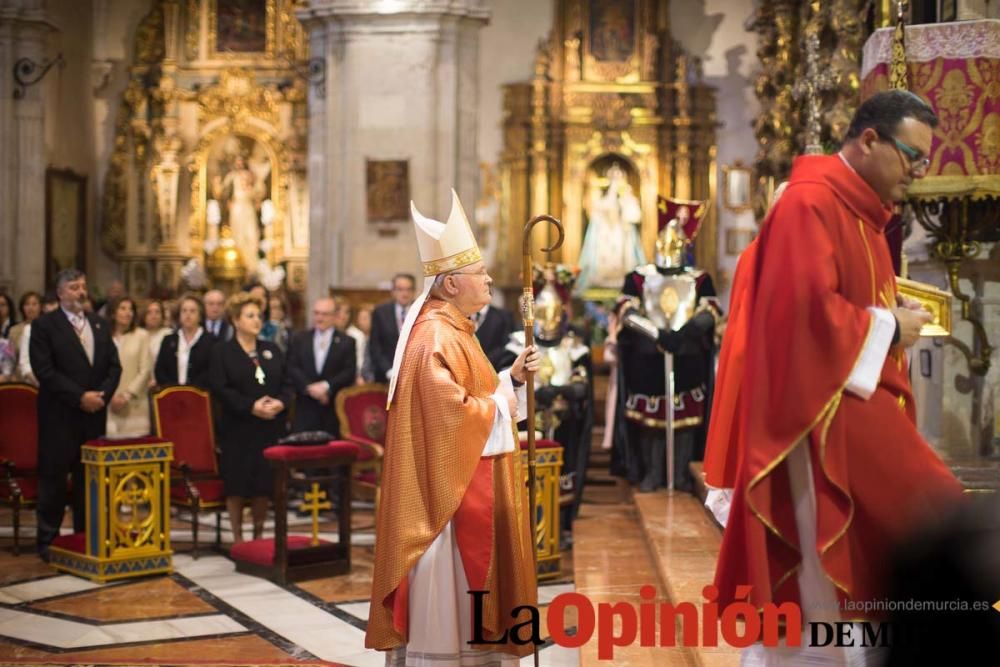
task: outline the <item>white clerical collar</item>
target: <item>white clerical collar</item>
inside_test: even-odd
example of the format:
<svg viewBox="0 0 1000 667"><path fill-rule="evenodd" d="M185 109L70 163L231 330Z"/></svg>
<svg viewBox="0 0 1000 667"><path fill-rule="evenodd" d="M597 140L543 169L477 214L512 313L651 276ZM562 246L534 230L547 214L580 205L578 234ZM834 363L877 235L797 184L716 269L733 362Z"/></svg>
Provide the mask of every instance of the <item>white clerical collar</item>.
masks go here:
<svg viewBox="0 0 1000 667"><path fill-rule="evenodd" d="M853 167L848 161L844 155L842 151L836 153L841 160L852 172L857 173L857 171Z"/></svg>

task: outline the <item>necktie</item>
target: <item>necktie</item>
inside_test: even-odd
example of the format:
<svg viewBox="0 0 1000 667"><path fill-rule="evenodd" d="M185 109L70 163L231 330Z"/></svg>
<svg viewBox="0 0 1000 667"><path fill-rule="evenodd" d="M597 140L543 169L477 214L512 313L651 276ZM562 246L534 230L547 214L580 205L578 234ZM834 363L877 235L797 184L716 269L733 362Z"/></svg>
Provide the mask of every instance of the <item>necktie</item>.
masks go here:
<svg viewBox="0 0 1000 667"><path fill-rule="evenodd" d="M76 316L72 316L71 323L78 337L82 340L83 338L84 326L84 322L82 317Z"/></svg>
<svg viewBox="0 0 1000 667"><path fill-rule="evenodd" d="M400 315L398 323L398 328L402 329L403 324L405 321L407 313L407 307L404 306L400 308Z"/></svg>

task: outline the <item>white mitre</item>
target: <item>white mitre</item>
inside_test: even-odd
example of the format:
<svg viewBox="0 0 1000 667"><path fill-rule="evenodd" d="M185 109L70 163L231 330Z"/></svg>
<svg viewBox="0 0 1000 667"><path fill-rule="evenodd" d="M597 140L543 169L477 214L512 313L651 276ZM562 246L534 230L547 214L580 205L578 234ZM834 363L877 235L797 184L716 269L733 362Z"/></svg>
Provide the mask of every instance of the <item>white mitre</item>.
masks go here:
<svg viewBox="0 0 1000 667"><path fill-rule="evenodd" d="M403 323L395 351L388 393L388 406L391 404L408 339L414 323L421 310L438 275L452 272L481 260L482 256L468 220L456 192L452 189L452 206L447 221L443 223L426 217L420 213L411 200L411 212L415 227L418 249L423 267L424 285L422 292L408 309L406 318Z"/></svg>

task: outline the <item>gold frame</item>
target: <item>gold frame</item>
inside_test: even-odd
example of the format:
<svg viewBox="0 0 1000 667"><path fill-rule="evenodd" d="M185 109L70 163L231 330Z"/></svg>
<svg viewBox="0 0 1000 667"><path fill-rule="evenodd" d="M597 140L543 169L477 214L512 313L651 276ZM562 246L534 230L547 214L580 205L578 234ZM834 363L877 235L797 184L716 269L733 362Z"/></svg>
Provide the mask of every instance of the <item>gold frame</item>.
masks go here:
<svg viewBox="0 0 1000 667"><path fill-rule="evenodd" d="M933 316L932 321L922 327L920 335L930 337L942 337L951 335L952 327L952 298L951 294L928 284L903 278L896 278L897 288L899 293L920 302Z"/></svg>
<svg viewBox="0 0 1000 667"><path fill-rule="evenodd" d="M208 32L207 55L208 59L235 60L251 60L263 57L268 58L274 58L277 51L276 26L277 4L278 0L266 0L265 15L266 28L265 37L265 50L261 52L217 52L217 30L218 26L217 5L218 0L208 0Z"/></svg>
<svg viewBox="0 0 1000 667"><path fill-rule="evenodd" d="M204 244L207 234L207 204L208 194L207 179L208 153L215 142L227 135L240 135L251 139L263 145L271 162L271 186L270 197L275 209L275 216L272 224L266 227L264 238L271 241L271 247L265 255L269 263L274 266L284 259L285 224L289 215L287 198L289 159L284 145L263 128L245 121L219 123L203 135L193 152L189 168L193 173L191 184L191 214L189 220L189 231L192 253L197 256L204 256Z"/></svg>
<svg viewBox="0 0 1000 667"><path fill-rule="evenodd" d="M633 51L627 61L598 61L591 52L591 4L583 1L581 14L583 46L583 61L581 65L583 81L614 81L618 83L637 83L641 80L640 71L640 60L643 49L642 13L645 5L639 0L629 0L633 5Z"/></svg>
<svg viewBox="0 0 1000 667"><path fill-rule="evenodd" d="M731 165L722 165L723 176L724 174L722 191L723 199L723 206L728 210L735 213L741 213L753 209L753 175L751 167L743 163L742 160L737 160ZM747 195L745 202L732 202L730 195L730 187L734 174L745 174L747 189Z"/></svg>

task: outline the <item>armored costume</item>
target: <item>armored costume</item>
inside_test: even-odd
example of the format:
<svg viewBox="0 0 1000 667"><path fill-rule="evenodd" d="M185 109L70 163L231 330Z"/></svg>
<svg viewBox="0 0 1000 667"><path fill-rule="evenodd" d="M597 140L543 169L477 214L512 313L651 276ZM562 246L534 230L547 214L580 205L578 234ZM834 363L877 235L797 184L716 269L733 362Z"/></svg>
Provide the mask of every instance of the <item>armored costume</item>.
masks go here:
<svg viewBox="0 0 1000 667"><path fill-rule="evenodd" d="M593 423L593 386L590 350L579 333L573 331L569 324L569 312L575 273L564 265L550 265L536 271L533 282L535 302L534 341L542 356L540 369L535 377L536 425L545 435L563 446L563 466L560 478L561 529L566 536L579 510L589 457ZM513 359L523 350L525 339L523 330L511 334L507 350Z"/></svg>
<svg viewBox="0 0 1000 667"><path fill-rule="evenodd" d="M656 264L642 266L626 276L619 308L624 326L619 336L619 387L611 472L639 486L641 491L652 491L667 484L667 423L672 420L674 436L674 488L689 491L694 487L688 463L702 459L713 375L716 323L722 314L710 275L686 265L686 254L708 209L705 203L660 198ZM673 381L673 413L669 413L668 388Z"/></svg>

